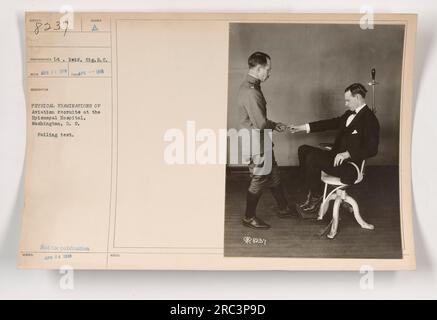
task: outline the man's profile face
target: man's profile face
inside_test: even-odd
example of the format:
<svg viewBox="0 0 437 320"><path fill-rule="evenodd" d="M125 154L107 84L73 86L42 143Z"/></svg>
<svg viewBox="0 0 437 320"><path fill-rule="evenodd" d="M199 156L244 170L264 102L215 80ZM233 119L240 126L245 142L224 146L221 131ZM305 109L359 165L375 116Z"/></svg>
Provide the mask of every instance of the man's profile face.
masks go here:
<svg viewBox="0 0 437 320"><path fill-rule="evenodd" d="M259 80L263 82L267 80L269 77L271 73L272 68L271 67L271 63L270 59L267 59L267 63L265 66L259 65L256 68L257 76Z"/></svg>
<svg viewBox="0 0 437 320"><path fill-rule="evenodd" d="M358 94L354 97L351 92L352 91L348 91L346 92L345 93L345 105L349 110L354 111L358 108L360 103Z"/></svg>

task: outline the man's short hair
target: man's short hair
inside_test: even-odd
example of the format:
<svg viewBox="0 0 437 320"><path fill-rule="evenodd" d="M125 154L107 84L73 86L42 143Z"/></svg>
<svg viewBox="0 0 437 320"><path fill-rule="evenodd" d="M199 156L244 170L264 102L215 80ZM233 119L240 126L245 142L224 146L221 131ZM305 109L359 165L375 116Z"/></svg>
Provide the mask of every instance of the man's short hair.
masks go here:
<svg viewBox="0 0 437 320"><path fill-rule="evenodd" d="M261 52L256 52L252 54L249 56L248 61L249 68L252 68L257 66L258 65L264 66L267 65L269 59L270 60L271 59L270 56L265 53Z"/></svg>
<svg viewBox="0 0 437 320"><path fill-rule="evenodd" d="M345 93L346 92L350 91L353 97L354 95L354 97L358 94L359 94L364 98L366 97L367 89L360 83L353 83L345 89Z"/></svg>

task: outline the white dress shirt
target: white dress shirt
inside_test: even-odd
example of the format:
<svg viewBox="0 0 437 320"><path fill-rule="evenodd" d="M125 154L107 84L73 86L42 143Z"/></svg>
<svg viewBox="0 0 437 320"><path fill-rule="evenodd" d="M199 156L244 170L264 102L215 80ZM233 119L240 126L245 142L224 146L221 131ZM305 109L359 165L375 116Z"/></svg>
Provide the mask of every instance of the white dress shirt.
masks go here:
<svg viewBox="0 0 437 320"><path fill-rule="evenodd" d="M351 114L348 118L346 122L346 127L348 127L352 121L360 111L365 105L364 103L363 105L355 109L355 113Z"/></svg>

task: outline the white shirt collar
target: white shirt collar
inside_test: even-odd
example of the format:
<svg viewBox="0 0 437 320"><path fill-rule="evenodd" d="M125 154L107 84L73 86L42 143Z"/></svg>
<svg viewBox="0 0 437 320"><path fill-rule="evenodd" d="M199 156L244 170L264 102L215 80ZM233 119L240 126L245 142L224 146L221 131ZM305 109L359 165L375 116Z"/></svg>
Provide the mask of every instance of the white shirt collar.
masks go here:
<svg viewBox="0 0 437 320"><path fill-rule="evenodd" d="M355 109L356 114L358 114L362 108L363 109L366 105L367 104L363 104L363 105Z"/></svg>

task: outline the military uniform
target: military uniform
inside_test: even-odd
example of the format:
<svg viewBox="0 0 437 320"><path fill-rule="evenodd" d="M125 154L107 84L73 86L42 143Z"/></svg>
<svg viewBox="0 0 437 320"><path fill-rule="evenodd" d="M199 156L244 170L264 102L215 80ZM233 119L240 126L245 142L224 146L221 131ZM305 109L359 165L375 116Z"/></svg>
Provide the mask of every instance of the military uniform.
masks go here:
<svg viewBox="0 0 437 320"><path fill-rule="evenodd" d="M262 193L266 188L278 186L280 182L279 170L274 156L273 145L269 135L264 134L266 129L274 130L277 124L276 122L272 121L267 118L267 104L261 89L260 82L261 81L247 74L245 81L241 84L238 96L238 105L241 129L247 129L252 132L250 142L252 147L255 143L259 146L259 150L248 148L251 152L249 156L249 169L251 173L251 179L249 191L253 193ZM271 155L272 164L269 174L259 169L265 165L264 161L265 157ZM264 139L268 139L266 142ZM257 139L257 141L252 140Z"/></svg>
<svg viewBox="0 0 437 320"><path fill-rule="evenodd" d="M277 201L280 209L288 208L288 204L283 193L279 171L275 158L273 150L273 144L271 140L271 134L265 134L265 130L274 130L277 124L267 118L267 103L261 90L260 81L248 74L239 89L238 98L238 108L240 124L240 129L248 129L250 133L250 141L252 147L255 143L260 147L255 150L252 148L246 148L251 152L247 155L249 162L249 168L251 175L251 179L247 194L248 200L248 204L246 212L246 219L255 217L256 204L263 191L267 188L271 190L273 195ZM266 157L271 155L271 167L267 166L268 171L262 170L266 161L268 161ZM250 142L244 140L245 144Z"/></svg>

